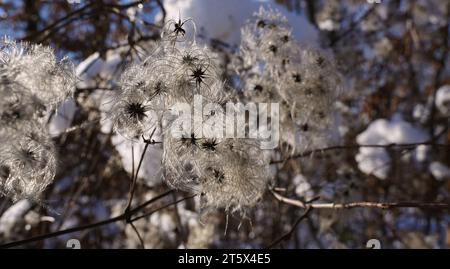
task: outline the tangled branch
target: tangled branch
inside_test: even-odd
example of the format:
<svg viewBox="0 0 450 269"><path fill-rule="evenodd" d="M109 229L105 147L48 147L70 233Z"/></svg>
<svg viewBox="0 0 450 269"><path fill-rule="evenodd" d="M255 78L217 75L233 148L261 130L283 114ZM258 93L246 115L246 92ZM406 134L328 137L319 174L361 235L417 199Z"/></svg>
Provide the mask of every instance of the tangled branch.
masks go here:
<svg viewBox="0 0 450 269"><path fill-rule="evenodd" d="M132 215L139 213L149 205L173 193L175 190L169 190L153 198L134 208L115 217L90 224L75 227L67 229L41 235L22 240L12 242L0 245L0 249L11 248L21 246L26 244L43 240L56 237L61 235L68 234L80 231L88 230L106 225L120 221L126 221L130 219ZM188 196L173 202L171 202L166 205L160 207L148 213L143 215L148 216L154 213L171 205L173 205L185 200L193 198L195 196ZM130 220L133 221L140 219L143 216L140 216Z"/></svg>
<svg viewBox="0 0 450 269"><path fill-rule="evenodd" d="M355 144L353 145L341 145L333 146L317 149L307 151L287 157L286 159L274 160L271 161L271 164L283 163L291 159L301 158L306 157L313 155L317 153L324 153L330 151L350 149L369 148L389 148L408 149L412 149L416 147L421 145L437 147L446 148L450 148L450 144L443 144L435 143L430 141L430 142L413 143L397 144L394 143L385 145L376 144L364 145Z"/></svg>
<svg viewBox="0 0 450 269"><path fill-rule="evenodd" d="M271 188L270 191L274 198L283 203L295 206L300 208L327 209L341 209L364 208L393 209L396 208L412 208L433 209L437 209L446 210L450 209L450 203L434 202L370 202L364 201L360 202L338 203L305 203L301 201L285 197L276 192Z"/></svg>
<svg viewBox="0 0 450 269"><path fill-rule="evenodd" d="M305 211L296 221L290 230L290 231L280 237L274 241L268 246L267 245L266 249L270 249L274 247L283 241L289 239L296 230L296 229L302 220L306 219L309 215L313 207L307 206Z"/></svg>

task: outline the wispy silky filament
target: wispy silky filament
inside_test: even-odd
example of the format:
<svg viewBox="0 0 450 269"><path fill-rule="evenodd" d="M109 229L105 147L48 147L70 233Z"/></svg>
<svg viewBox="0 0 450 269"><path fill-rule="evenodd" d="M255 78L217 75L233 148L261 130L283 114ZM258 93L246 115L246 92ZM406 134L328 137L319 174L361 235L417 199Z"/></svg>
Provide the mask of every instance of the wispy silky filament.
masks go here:
<svg viewBox="0 0 450 269"><path fill-rule="evenodd" d="M286 18L277 12L262 8L255 15L242 29L242 39L239 54L234 61L235 67L244 85L244 94L248 101L265 102L280 102L280 146L287 145L290 150L288 154L296 151L300 151L326 144L333 117L333 104L340 91L341 80L334 63L329 56L315 48L304 46L296 42L291 33L291 29Z"/></svg>
<svg viewBox="0 0 450 269"><path fill-rule="evenodd" d="M67 97L71 96L74 90L75 78L72 65L66 58L58 62L53 52L50 48L38 45L32 45L25 43L17 43L8 39L1 39L0 44L0 177L0 192L15 201L22 199L29 199L39 203L40 196L47 186L53 182L57 170L56 151L45 126L51 114Z"/></svg>
<svg viewBox="0 0 450 269"><path fill-rule="evenodd" d="M224 128L224 124L217 118L225 115L218 109L201 113L202 130L194 129L177 136L171 135L171 128L184 126L176 126L181 115L166 113L174 111L174 106L181 104L198 105L202 106L209 103L215 103L220 108L228 101L226 85L218 72L219 66L214 54L206 47L198 45L195 41L195 25L191 19L169 21L163 31L162 40L155 52L142 63L131 66L124 73L120 81L121 90L114 101L110 116L113 120L116 131L130 138L146 135L154 128L162 128L163 140L163 159L164 177L167 184L175 188L192 191L201 194L202 208L206 210L218 208L244 213L246 209L254 206L263 193L270 178L269 173L265 173L268 163L257 143L245 138L238 138L207 137L207 129Z"/></svg>

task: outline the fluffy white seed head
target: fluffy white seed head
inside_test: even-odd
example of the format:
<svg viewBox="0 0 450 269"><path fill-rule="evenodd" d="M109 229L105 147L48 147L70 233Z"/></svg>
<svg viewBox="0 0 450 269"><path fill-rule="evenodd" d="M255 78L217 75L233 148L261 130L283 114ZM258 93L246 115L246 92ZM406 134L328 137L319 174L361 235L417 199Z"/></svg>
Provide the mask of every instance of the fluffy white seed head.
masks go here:
<svg viewBox="0 0 450 269"><path fill-rule="evenodd" d="M15 201L22 199L29 199L35 201L39 201L42 193L49 184L53 181L56 171L57 164L55 148L47 133L37 126L32 126L21 132L14 130L2 130L0 153L0 189L2 193Z"/></svg>
<svg viewBox="0 0 450 269"><path fill-rule="evenodd" d="M56 152L45 125L51 112L55 110L60 103L74 92L75 78L72 65L66 58L59 62L50 48L39 45L33 45L26 43L17 43L7 38L0 40L0 188L0 192L14 200L25 199L39 201L43 191L54 179L57 167Z"/></svg>
<svg viewBox="0 0 450 269"><path fill-rule="evenodd" d="M260 102L276 102L280 104L280 121L281 145L285 144L292 150L304 150L310 147L318 146L326 142L325 134L332 128L333 118L333 105L340 92L341 80L333 60L325 53L317 49L301 45L292 38L291 29L286 20L281 14L272 10L261 8L247 24L242 29L242 40L239 54L234 63L241 80L244 84L244 95L249 101Z"/></svg>
<svg viewBox="0 0 450 269"><path fill-rule="evenodd" d="M73 94L75 87L75 79L74 66L66 57L58 62L52 49L46 46L23 43L17 43L9 39L2 39L0 42L0 73L11 81L23 88L27 89L30 93L36 96L49 109L55 109L57 105Z"/></svg>

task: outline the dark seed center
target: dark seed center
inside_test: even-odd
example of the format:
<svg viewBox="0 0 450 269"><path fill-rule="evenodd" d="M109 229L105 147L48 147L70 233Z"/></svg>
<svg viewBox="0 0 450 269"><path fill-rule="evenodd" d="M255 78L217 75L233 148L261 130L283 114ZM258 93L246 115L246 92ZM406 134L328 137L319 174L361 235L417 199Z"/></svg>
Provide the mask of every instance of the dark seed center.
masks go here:
<svg viewBox="0 0 450 269"><path fill-rule="evenodd" d="M145 114L146 110L142 103L129 103L126 107L126 111L130 117L138 120L142 120L147 115Z"/></svg>
<svg viewBox="0 0 450 269"><path fill-rule="evenodd" d="M302 81L301 76L300 74L296 73L292 75L293 78L296 83L300 83Z"/></svg>
<svg viewBox="0 0 450 269"><path fill-rule="evenodd" d="M263 20L259 20L257 23L257 27L262 28L263 28L267 25L266 24Z"/></svg>
<svg viewBox="0 0 450 269"><path fill-rule="evenodd" d="M269 48L270 51L275 54L276 53L277 53L278 48L274 45L270 45Z"/></svg>
<svg viewBox="0 0 450 269"><path fill-rule="evenodd" d="M9 167L7 166L2 165L1 167L0 165L0 179L3 179L4 180L8 178L10 174L10 172L11 172Z"/></svg>
<svg viewBox="0 0 450 269"><path fill-rule="evenodd" d="M208 140L203 143L202 144L202 148L206 150L215 151L218 144L217 143L214 139L212 140Z"/></svg>
<svg viewBox="0 0 450 269"><path fill-rule="evenodd" d="M262 86L258 84L259 85L255 85L254 88L254 90L261 92L263 91L263 87Z"/></svg>

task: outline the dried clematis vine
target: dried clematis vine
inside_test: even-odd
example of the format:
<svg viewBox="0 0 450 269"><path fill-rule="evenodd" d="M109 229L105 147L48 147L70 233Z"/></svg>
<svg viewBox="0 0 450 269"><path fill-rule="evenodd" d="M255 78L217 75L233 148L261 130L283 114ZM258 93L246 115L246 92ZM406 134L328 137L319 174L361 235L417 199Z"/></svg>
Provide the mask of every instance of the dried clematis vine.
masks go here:
<svg viewBox="0 0 450 269"><path fill-rule="evenodd" d="M163 142L163 166L165 183L175 188L202 194L202 207L205 211L218 208L245 213L246 209L253 207L263 194L270 179L270 173L267 173L268 163L260 149L248 138L227 138L220 136L206 136L205 128L214 127L225 128L225 121L216 119L225 119L222 109L230 99L230 90L219 73L219 65L214 54L207 47L197 44L194 37L195 25L191 19L186 20L170 21L163 30L161 42L156 50L141 63L129 67L124 73L119 83L121 90L114 101L110 114L117 132L128 137L139 136L158 126L162 128ZM200 98L200 105L214 103L219 110L203 111L200 129L185 130L183 126L177 125L183 115L172 113L179 104L195 105L196 98ZM175 136L170 132L177 127L183 132L181 136ZM158 114L151 118L147 113ZM194 26L190 28L186 27L188 23ZM162 90L155 90L160 85ZM150 117L153 121L149 122Z"/></svg>
<svg viewBox="0 0 450 269"><path fill-rule="evenodd" d="M248 101L267 102L280 102L280 122L281 134L280 145L288 148L288 154L327 144L333 128L334 103L341 90L341 78L331 57L318 49L299 44L292 36L290 27L285 17L273 10L261 8L242 29L242 39L239 53L234 61L236 70L244 84L244 94Z"/></svg>
<svg viewBox="0 0 450 269"><path fill-rule="evenodd" d="M0 193L16 201L20 199L29 199L39 203L41 194L48 185L52 183L55 176L57 167L56 150L45 126L50 116L66 98L72 95L75 87L75 76L72 65L66 58L57 62L56 57L51 49L44 46L25 43L17 43L12 40L4 38L0 42L0 139L1 143L0 150Z"/></svg>

